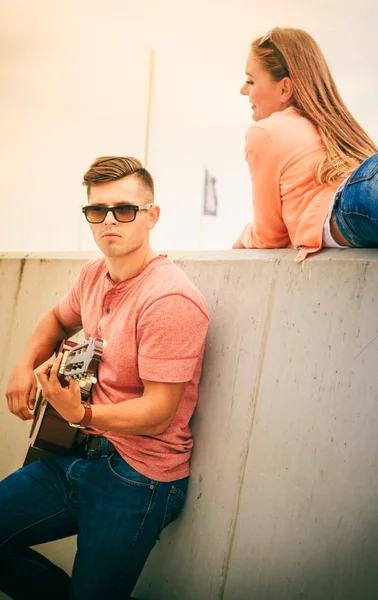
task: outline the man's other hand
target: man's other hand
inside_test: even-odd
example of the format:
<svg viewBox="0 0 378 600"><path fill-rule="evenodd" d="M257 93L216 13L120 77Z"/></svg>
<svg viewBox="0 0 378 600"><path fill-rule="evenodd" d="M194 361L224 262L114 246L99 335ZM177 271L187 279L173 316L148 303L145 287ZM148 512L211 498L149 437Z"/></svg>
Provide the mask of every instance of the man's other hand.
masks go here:
<svg viewBox="0 0 378 600"><path fill-rule="evenodd" d="M16 364L12 372L6 391L6 395L9 411L16 416L23 420L29 420L33 418L32 412L34 407L36 396L37 384L33 369L31 366L23 364Z"/></svg>

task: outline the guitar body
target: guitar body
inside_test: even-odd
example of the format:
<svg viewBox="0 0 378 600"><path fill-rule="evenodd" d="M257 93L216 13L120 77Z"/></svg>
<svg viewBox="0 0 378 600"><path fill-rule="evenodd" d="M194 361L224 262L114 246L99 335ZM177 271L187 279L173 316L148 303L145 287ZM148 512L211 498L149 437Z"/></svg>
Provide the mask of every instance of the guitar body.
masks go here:
<svg viewBox="0 0 378 600"><path fill-rule="evenodd" d="M42 395L40 390L34 409L34 416L29 437L29 442L23 466L51 453L63 455L69 453L79 430L70 426ZM95 376L104 345L104 340L97 338L92 338L81 344L77 344L71 341L62 341L57 354L63 351L63 355L58 375L61 384L66 386L69 379L77 379L80 385L82 398L88 399L92 386L96 381Z"/></svg>
<svg viewBox="0 0 378 600"><path fill-rule="evenodd" d="M67 454L71 448L75 440L78 430L69 426L68 422L63 419L60 415L42 396L41 392L38 400L40 405L34 434L29 441L29 445L23 465L24 466L50 453L61 454Z"/></svg>

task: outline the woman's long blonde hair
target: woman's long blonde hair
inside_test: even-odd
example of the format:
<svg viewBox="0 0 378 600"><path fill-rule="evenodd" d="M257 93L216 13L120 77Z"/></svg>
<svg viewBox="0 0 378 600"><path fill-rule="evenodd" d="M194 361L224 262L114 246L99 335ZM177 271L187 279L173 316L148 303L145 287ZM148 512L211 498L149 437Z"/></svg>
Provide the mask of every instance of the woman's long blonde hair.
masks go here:
<svg viewBox="0 0 378 600"><path fill-rule="evenodd" d="M274 28L269 34L252 42L252 52L261 62L263 68L271 73L274 80L279 81L289 75L293 86L293 98L292 105L304 116L317 126L326 150L326 156L314 166L314 177L319 183L332 184L344 179L360 164L378 150L374 143L350 113L346 107L338 91L322 52L317 44L309 34L299 29L287 28Z"/></svg>

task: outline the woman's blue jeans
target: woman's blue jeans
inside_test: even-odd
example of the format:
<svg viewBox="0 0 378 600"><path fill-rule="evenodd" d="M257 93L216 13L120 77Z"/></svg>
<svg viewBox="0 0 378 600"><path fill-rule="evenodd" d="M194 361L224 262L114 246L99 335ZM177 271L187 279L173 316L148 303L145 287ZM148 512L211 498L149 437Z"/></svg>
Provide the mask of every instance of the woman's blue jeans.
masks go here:
<svg viewBox="0 0 378 600"><path fill-rule="evenodd" d="M334 212L336 223L341 233L350 244L355 247L378 247L378 153L363 162L353 173L336 193Z"/></svg>
<svg viewBox="0 0 378 600"><path fill-rule="evenodd" d="M125 462L119 454L96 451L83 458L77 453L64 457L52 456L34 462L10 475L0 483L0 589L16 600L79 600L128 599L149 554L164 527L176 518L185 502L188 478L169 483L154 481L140 474ZM29 546L77 534L77 550L71 580L67 574Z"/></svg>

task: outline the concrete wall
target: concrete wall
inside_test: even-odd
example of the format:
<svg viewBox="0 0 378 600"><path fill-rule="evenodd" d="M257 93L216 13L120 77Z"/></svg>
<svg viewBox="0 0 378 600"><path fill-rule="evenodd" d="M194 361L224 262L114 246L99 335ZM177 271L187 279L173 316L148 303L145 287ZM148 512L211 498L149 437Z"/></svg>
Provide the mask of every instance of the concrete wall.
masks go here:
<svg viewBox="0 0 378 600"><path fill-rule="evenodd" d="M378 254L375 250L326 250L299 265L294 262L295 251L230 251L209 253L176 253L172 256L207 297L211 318L198 408L192 425L196 442L192 463L192 476L187 505L181 518L167 529L151 555L135 591L138 600L243 600L254 598L261 600L374 600L378 597L378 451L377 364L378 328L378 302L374 299L378 284ZM1 368L0 391L2 397L12 364L39 317L64 293L88 255L28 256L0 255L1 286L0 291ZM1 476L20 466L29 426L8 414L4 402L1 406ZM44 551L66 569L71 567L75 540L49 544Z"/></svg>

